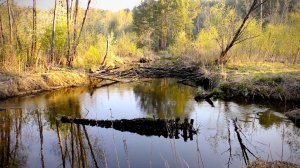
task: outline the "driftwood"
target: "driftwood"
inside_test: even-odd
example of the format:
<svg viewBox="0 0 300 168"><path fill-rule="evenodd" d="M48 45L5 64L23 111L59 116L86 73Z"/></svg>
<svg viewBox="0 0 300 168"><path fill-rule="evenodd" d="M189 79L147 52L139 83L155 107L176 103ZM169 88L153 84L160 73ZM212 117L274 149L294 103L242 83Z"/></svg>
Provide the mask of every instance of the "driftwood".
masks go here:
<svg viewBox="0 0 300 168"><path fill-rule="evenodd" d="M128 79L127 80L125 79L123 79L115 77L110 76L98 75L90 75L90 77L92 77L100 79L113 81L117 82L128 83L132 81Z"/></svg>
<svg viewBox="0 0 300 168"><path fill-rule="evenodd" d="M181 123L179 118L175 120L158 119L148 118L141 118L129 120L125 119L119 120L103 120L77 119L73 119L69 117L62 117L60 122L67 123L72 123L84 125L96 126L104 128L112 128L124 132L129 132L136 133L140 135L149 136L162 136L166 138L172 138L179 139L180 134L184 139L185 142L188 139L193 140L193 135L197 134L197 129L194 128L193 125L194 120L192 118L189 123L187 118Z"/></svg>

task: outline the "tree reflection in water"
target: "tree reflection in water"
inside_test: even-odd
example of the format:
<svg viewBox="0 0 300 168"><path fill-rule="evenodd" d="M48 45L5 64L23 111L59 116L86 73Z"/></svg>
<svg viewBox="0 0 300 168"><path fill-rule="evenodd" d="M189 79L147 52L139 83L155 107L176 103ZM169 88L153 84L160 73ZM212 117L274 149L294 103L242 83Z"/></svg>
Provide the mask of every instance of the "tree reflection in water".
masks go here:
<svg viewBox="0 0 300 168"><path fill-rule="evenodd" d="M0 107L6 110L0 110L0 167L103 167L116 166L116 156L113 150L114 144L119 155L120 167L136 167L147 166L150 159L152 167L164 167L164 162L173 167L177 164L188 165L192 167L242 167L258 157L266 160L272 155L272 159L299 163L300 157L300 129L296 127L279 113L274 113L275 110L252 104L240 104L218 100L213 100L214 108L206 102L195 103L192 95L194 90L189 87L178 85L175 80L163 79L137 85L115 85L97 90L92 97L108 98L107 99L92 99L87 88L66 89L59 91L46 93L36 96L18 98L0 102ZM99 113L99 109L108 108L108 104L113 101L126 103L133 102L129 111L134 110L129 119L149 116L159 118L189 118L195 120L195 125L201 124L199 133L195 139L186 142L182 139L168 139L151 136L147 137L134 134L114 131L115 144L112 142L112 129L100 128L71 124L63 124L57 120L64 116L75 118L86 118L86 111L82 108L89 107L90 112L87 118L93 116L98 113L105 121L107 114ZM115 115L120 115L123 111L118 112L113 108ZM114 102L109 105L119 105ZM92 107L93 103L98 106Z"/></svg>
<svg viewBox="0 0 300 168"><path fill-rule="evenodd" d="M169 118L176 117L185 118L189 118L190 113L193 111L193 107L190 101L193 96L193 92L194 88L192 88L178 84L175 79L162 79L158 80L154 80L148 83L143 83L142 85L138 85L134 87L134 91L136 99L140 106L143 111L152 116L153 115L159 118Z"/></svg>
<svg viewBox="0 0 300 168"><path fill-rule="evenodd" d="M22 134L22 125L24 121L23 116L22 110L20 109L12 109L10 110L0 110L0 132L1 136L0 141L0 167L22 167L26 164L27 158L27 153L25 149L26 147L22 145L22 138L21 140Z"/></svg>

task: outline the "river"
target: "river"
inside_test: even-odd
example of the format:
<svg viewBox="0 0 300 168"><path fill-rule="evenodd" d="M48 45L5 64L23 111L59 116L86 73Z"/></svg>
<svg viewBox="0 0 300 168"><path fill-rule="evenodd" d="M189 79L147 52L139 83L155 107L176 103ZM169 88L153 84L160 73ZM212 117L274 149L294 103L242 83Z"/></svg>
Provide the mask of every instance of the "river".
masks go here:
<svg viewBox="0 0 300 168"><path fill-rule="evenodd" d="M208 168L223 167L243 167L250 162L258 158L270 161L280 160L300 164L300 130L281 113L286 107L276 108L268 104L227 101L217 100L197 102L192 98L197 89L179 84L173 79L157 79L145 82L124 84L117 84L97 89L81 88L71 88L48 92L33 96L19 97L0 101L0 167L118 167L151 167L155 168L164 167L204 167ZM101 120L110 120L144 118L167 118L194 119L194 127L198 129L198 133L187 139L180 135L178 139L152 135L146 136L126 131L122 132L114 129L79 125L59 122L62 116Z"/></svg>

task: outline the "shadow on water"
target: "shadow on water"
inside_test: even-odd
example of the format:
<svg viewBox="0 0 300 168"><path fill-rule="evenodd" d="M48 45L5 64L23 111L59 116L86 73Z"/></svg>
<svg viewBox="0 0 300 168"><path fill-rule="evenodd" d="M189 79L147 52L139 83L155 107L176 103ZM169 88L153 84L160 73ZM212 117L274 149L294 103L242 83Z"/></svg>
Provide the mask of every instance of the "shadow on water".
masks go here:
<svg viewBox="0 0 300 168"><path fill-rule="evenodd" d="M92 96L88 88L76 88L44 93L39 95L9 99L0 102L0 125L0 167L119 167L163 167L167 166L172 167L243 167L257 158L268 160L281 160L300 164L300 130L277 110L269 105L263 104L215 100L208 102L195 102L193 98L194 88L177 84L176 80L164 79L138 84L119 84L94 90ZM200 130L191 139L188 132L180 131L178 135L175 128L173 135L164 138L165 132L157 137L157 124L153 123L138 125L136 118L154 118L166 121L178 118L183 119L194 120L193 127ZM91 127L90 123L86 124L64 123L58 121L63 115L72 118L106 121L110 121L107 127ZM124 123L111 125L112 121L123 121L130 123L124 126ZM183 138L177 139L180 133ZM164 131L169 128L164 125Z"/></svg>

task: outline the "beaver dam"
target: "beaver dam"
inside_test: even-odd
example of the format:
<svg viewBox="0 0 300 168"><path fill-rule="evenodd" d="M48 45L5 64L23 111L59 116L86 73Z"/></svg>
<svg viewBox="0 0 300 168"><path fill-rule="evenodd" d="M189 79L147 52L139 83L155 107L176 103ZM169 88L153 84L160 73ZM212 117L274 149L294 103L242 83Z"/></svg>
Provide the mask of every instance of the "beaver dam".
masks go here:
<svg viewBox="0 0 300 168"><path fill-rule="evenodd" d="M176 79L167 79L163 78L134 83L117 83L96 89L90 88L71 88L48 92L33 96L11 98L0 102L0 167L122 167L153 167L157 168L170 167L245 167L258 159L273 162L279 161L294 164L300 164L300 129L283 114L295 108L293 105L267 102L251 103L243 101L238 102L215 99L208 101L203 100L198 102L194 99L197 89L189 86L180 84Z"/></svg>

